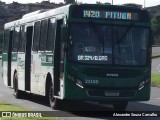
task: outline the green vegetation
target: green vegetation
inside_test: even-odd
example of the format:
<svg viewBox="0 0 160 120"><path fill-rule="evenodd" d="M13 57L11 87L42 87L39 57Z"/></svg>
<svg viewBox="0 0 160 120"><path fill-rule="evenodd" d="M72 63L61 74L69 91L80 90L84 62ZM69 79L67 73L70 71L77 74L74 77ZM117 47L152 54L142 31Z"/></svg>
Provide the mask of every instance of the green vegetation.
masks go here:
<svg viewBox="0 0 160 120"><path fill-rule="evenodd" d="M160 74L152 74L152 78L151 83L152 87L160 87Z"/></svg>
<svg viewBox="0 0 160 120"><path fill-rule="evenodd" d="M160 12L156 13L158 14L155 14L151 20L151 25L153 33L153 39L156 40L154 39L158 37L159 38L160 36ZM156 42L160 43L160 39L158 39L158 41ZM154 41L153 42L154 44Z"/></svg>
<svg viewBox="0 0 160 120"><path fill-rule="evenodd" d="M152 57L154 57L158 56L159 58L160 54L160 53L156 53L152 54Z"/></svg>
<svg viewBox="0 0 160 120"><path fill-rule="evenodd" d="M5 103L1 101L0 102L0 111L4 111L2 112L7 111L31 111L26 109L25 109L21 107L16 106ZM5 118L0 118L0 120L59 120L61 119L50 117L45 117L39 118L41 117L37 118L33 117L29 118L25 118L24 116L24 118L16 117L10 117L12 118L7 117Z"/></svg>
<svg viewBox="0 0 160 120"><path fill-rule="evenodd" d="M26 109L19 107L8 104L0 101L0 111L26 111Z"/></svg>
<svg viewBox="0 0 160 120"><path fill-rule="evenodd" d="M159 35L160 33L160 23L159 25L160 21L160 12L159 12L156 14L155 15L152 19L151 21L152 25L152 29L154 33L154 35Z"/></svg>

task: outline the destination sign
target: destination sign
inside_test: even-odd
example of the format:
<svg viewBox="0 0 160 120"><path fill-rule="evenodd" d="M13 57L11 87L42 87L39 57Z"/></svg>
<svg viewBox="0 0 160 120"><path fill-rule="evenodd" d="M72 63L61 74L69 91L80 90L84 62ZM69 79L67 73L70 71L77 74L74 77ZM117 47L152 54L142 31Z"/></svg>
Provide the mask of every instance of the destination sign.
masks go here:
<svg viewBox="0 0 160 120"><path fill-rule="evenodd" d="M83 17L86 18L99 18L112 19L127 20L131 20L135 18L135 16L136 15L133 13L129 12L125 12L111 11L105 11L91 10L84 10L83 13ZM134 15L133 17L132 13L133 15L134 14Z"/></svg>
<svg viewBox="0 0 160 120"><path fill-rule="evenodd" d="M85 5L87 6L77 6L73 7L69 14L70 14L70 18L75 18L90 19L94 19L99 20L97 19L103 20L101 19L108 20L117 20L122 21L120 20L127 21L135 21L144 22L148 22L150 21L148 12L144 10L137 9L137 10L130 9L125 7L121 7L121 8L117 6L118 7L114 7L110 8L110 6L108 6L104 8L93 6L89 6Z"/></svg>
<svg viewBox="0 0 160 120"><path fill-rule="evenodd" d="M75 18L92 19L97 19L103 20L101 19L108 20L112 20L127 21L131 21L146 22L150 22L150 18L148 12L145 10L131 8L123 6L115 6L99 5L79 5L77 6L72 6L72 8L69 13L69 19Z"/></svg>
<svg viewBox="0 0 160 120"><path fill-rule="evenodd" d="M96 61L107 61L108 60L108 56L97 56L83 55L78 55L78 61L82 60L87 61L91 61L89 60Z"/></svg>

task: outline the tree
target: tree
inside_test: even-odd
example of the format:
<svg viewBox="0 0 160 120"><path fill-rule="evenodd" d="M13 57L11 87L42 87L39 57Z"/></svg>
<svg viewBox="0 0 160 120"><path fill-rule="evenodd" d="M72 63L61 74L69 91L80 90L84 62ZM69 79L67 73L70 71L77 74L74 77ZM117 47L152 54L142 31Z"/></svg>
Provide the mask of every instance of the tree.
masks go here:
<svg viewBox="0 0 160 120"><path fill-rule="evenodd" d="M160 42L160 12L156 13L158 14L154 14L156 15L152 17L154 18L151 19L151 25L153 33L154 41L156 40L159 44Z"/></svg>
<svg viewBox="0 0 160 120"><path fill-rule="evenodd" d="M102 4L100 1L96 1L96 4Z"/></svg>
<svg viewBox="0 0 160 120"><path fill-rule="evenodd" d="M75 0L65 0L63 1L67 4L72 4L76 3Z"/></svg>
<svg viewBox="0 0 160 120"><path fill-rule="evenodd" d="M153 33L154 31L154 35L160 35L160 12L158 12L151 20L152 28Z"/></svg>

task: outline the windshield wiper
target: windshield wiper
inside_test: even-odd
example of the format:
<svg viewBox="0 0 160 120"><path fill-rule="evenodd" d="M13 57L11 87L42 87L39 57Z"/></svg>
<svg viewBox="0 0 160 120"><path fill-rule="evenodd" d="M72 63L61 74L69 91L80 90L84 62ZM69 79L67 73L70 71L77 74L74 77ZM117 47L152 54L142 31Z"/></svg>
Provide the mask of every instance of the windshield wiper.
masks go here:
<svg viewBox="0 0 160 120"><path fill-rule="evenodd" d="M119 42L119 38L118 31L116 31L116 41L118 46L118 50L119 54L121 54Z"/></svg>
<svg viewBox="0 0 160 120"><path fill-rule="evenodd" d="M102 44L103 54L104 56L104 39L101 39L101 36L97 33L99 33L96 28L94 23L91 21L90 20L89 24L91 27L92 29L93 27L93 30L100 44L101 43Z"/></svg>
<svg viewBox="0 0 160 120"><path fill-rule="evenodd" d="M118 44L120 44L123 40L124 38L127 34L132 28L134 25L134 23L133 23L129 24L129 25L125 31L120 38L119 40L118 38Z"/></svg>
<svg viewBox="0 0 160 120"><path fill-rule="evenodd" d="M129 24L130 25L126 28L125 33L124 31L122 35L119 40L119 36L118 31L116 31L116 38L118 49L119 54L121 54L120 44L123 40L127 34L132 28L134 25L134 23L133 23Z"/></svg>

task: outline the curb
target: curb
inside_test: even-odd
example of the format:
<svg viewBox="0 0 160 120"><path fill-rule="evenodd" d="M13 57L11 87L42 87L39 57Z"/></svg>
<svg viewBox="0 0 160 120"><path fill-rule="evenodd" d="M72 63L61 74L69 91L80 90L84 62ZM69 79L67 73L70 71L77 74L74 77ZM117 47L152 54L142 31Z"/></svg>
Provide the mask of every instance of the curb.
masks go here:
<svg viewBox="0 0 160 120"><path fill-rule="evenodd" d="M160 57L160 55L156 56L152 56L151 58L153 58L151 59L158 58Z"/></svg>
<svg viewBox="0 0 160 120"><path fill-rule="evenodd" d="M160 44L156 44L158 45L152 45L152 47L160 47Z"/></svg>

